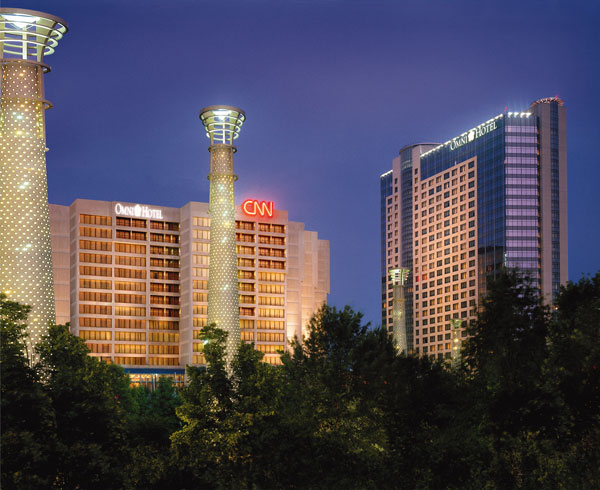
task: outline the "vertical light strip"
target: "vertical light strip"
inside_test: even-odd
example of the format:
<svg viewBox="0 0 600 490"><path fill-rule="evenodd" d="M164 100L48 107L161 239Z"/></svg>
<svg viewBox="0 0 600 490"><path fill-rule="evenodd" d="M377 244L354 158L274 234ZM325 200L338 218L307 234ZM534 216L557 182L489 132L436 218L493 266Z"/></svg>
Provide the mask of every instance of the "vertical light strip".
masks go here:
<svg viewBox="0 0 600 490"><path fill-rule="evenodd" d="M453 370L460 368L461 358L461 350L462 346L461 333L462 320L458 318L454 318L450 320L452 331L451 363L451 366Z"/></svg>
<svg viewBox="0 0 600 490"><path fill-rule="evenodd" d="M404 291L404 287L410 270L406 268L401 268L397 269L391 269L389 272L393 287L393 337L396 342L399 353L409 354L408 345L408 341L406 319L406 304Z"/></svg>
<svg viewBox="0 0 600 490"><path fill-rule="evenodd" d="M232 361L241 339L239 316L239 304L237 280L237 263L234 195L233 152L233 146L218 145L211 147L211 165L209 211L211 219L208 309L208 324L216 323L218 327L228 332L226 356L228 364Z"/></svg>

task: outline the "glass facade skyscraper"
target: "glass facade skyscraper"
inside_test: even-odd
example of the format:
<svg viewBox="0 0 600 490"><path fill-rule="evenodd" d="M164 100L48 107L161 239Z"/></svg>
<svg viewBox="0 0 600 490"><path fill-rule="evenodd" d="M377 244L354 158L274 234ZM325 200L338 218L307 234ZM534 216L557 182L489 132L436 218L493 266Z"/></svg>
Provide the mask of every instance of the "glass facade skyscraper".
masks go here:
<svg viewBox="0 0 600 490"><path fill-rule="evenodd" d="M543 294L547 302L551 302L567 278L567 224L565 108L562 99L549 98L535 101L527 111L501 114L440 145L428 147L417 145L403 149L394 161L392 171L381 176L394 184L394 189L382 194L382 324L392 332L393 314L392 285L385 277L383 270L398 267L409 267L412 272L404 298L413 308L406 313L407 322L413 329L409 344L414 352L440 358L451 357L451 320L460 318L464 327L472 316L479 297L485 292L487 276L504 267L518 268Z"/></svg>

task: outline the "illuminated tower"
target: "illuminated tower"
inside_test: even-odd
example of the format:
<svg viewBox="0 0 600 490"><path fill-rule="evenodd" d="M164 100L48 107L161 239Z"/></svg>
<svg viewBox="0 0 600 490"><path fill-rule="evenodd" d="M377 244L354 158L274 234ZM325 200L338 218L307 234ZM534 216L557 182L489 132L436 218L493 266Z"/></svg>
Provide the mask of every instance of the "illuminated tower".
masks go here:
<svg viewBox="0 0 600 490"><path fill-rule="evenodd" d="M46 168L45 110L52 106L44 97L43 74L51 69L43 63L45 55L52 54L68 27L64 20L42 12L11 8L0 8L0 71L1 83L0 114L0 291L6 293L9 299L32 306L29 318L30 344L35 345L51 323L55 322L54 290L49 222Z"/></svg>
<svg viewBox="0 0 600 490"><path fill-rule="evenodd" d="M393 337L396 342L399 352L408 354L410 349L408 344L406 324L406 316L404 288L410 270L406 268L400 268L398 269L390 269L389 273L393 286Z"/></svg>
<svg viewBox="0 0 600 490"><path fill-rule="evenodd" d="M450 320L452 331L452 340L451 363L452 369L456 369L460 366L461 360L461 350L462 346L461 333L462 320L458 318L454 318Z"/></svg>
<svg viewBox="0 0 600 490"><path fill-rule="evenodd" d="M227 106L210 106L201 111L200 118L210 139L210 172L208 177L210 181L209 214L211 219L208 306L208 324L214 323L228 333L226 351L226 361L229 366L234 357L241 339L240 332L236 242L234 193L234 182L237 178L233 166L233 154L237 151L232 142L239 136L242 124L245 120L245 113L238 108Z"/></svg>

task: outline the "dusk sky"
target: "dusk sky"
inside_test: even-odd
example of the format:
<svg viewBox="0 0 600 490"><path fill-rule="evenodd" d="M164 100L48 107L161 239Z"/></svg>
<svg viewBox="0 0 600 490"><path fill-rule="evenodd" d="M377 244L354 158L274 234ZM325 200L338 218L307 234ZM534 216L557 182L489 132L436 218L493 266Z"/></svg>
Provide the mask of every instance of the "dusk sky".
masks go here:
<svg viewBox="0 0 600 490"><path fill-rule="evenodd" d="M270 200L331 243L331 305L351 305L375 325L380 325L379 176L389 169L402 146L423 141L443 142L504 111L525 111L533 100L559 94L567 108L569 213L569 277L574 280L600 269L600 166L599 157L600 2L516 1L284 0L204 1L200 0L0 1L1 6L40 10L66 19L70 29L54 54L45 60L53 69L45 78L47 98L56 106L47 113L49 202L68 205L78 198L125 201L179 207L190 201L208 202L209 145L198 116L200 108L218 103L244 108L248 118L236 143L237 205L247 198Z"/></svg>

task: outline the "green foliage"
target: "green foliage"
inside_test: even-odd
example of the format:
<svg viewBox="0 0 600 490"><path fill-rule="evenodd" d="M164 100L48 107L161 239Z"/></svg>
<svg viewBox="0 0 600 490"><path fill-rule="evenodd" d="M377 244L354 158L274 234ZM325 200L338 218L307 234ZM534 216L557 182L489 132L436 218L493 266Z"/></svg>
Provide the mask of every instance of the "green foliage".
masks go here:
<svg viewBox="0 0 600 490"><path fill-rule="evenodd" d="M67 326L51 326L36 349L40 361L33 368L25 352L27 339L26 321L29 308L6 300L5 295L0 295L1 384L2 448L1 456L2 488L31 489L63 488L108 489L139 488L133 477L143 472L142 464L161 462L166 473L163 455L169 455L169 437L180 425L175 413L179 398L169 381L160 379L157 391L150 394L129 388L129 378L120 367L102 362L88 355L89 351L82 340L70 334ZM153 477L160 465L155 465L149 473ZM144 452L157 457L148 458Z"/></svg>
<svg viewBox="0 0 600 490"><path fill-rule="evenodd" d="M36 348L40 358L39 366L43 373L45 390L51 400L57 427L57 443L54 449L56 459L57 481L66 488L73 488L85 484L86 488L122 488L122 462L127 456L124 434L127 411L131 404L128 377L120 367L102 362L88 355L89 351L81 339L70 334L66 326L52 326Z"/></svg>
<svg viewBox="0 0 600 490"><path fill-rule="evenodd" d="M470 383L475 395L474 409L480 414L482 436L491 442L490 463L485 477L491 488L590 488L598 486L599 437L600 421L598 409L599 376L594 368L598 361L600 279L599 274L591 281L586 279L562 289L554 316L542 303L536 290L523 283L514 271L506 271L490 282L489 291L469 332L471 337L465 345L466 363Z"/></svg>
<svg viewBox="0 0 600 490"><path fill-rule="evenodd" d="M250 345L241 344L229 376L224 360L226 333L211 325L202 330L207 368L188 368L189 383L182 392L183 403L177 412L184 423L183 428L172 436L173 448L185 482L192 488L254 488L269 478L269 454L275 453L280 435L277 410L280 394L279 370L261 361L262 355Z"/></svg>
<svg viewBox="0 0 600 490"><path fill-rule="evenodd" d="M41 384L37 371L31 367L25 354L26 344L26 321L30 308L7 300L5 295L0 294L0 343L1 401L1 424L2 430L0 459L1 475L1 486L5 489L43 489L50 488L53 477L53 468L47 446L55 444L56 430L54 415L50 401Z"/></svg>
<svg viewBox="0 0 600 490"><path fill-rule="evenodd" d="M128 414L127 431L131 454L131 459L126 471L125 488L140 488L151 489L176 488L176 475L168 469L172 464L169 448L171 434L180 428L181 424L175 412L182 401L172 381L164 376L159 378L158 384L155 391L150 391L143 387L136 387L131 390L132 400L132 407Z"/></svg>
<svg viewBox="0 0 600 490"><path fill-rule="evenodd" d="M378 369L395 356L394 347L388 337L379 330L370 331L368 324L362 324L362 315L347 307L341 310L324 305L308 324L308 335L302 345L297 341L292 344L292 354L284 355L285 395L284 416L290 433L296 441L295 447L288 447L289 480L285 484L305 488L309 487L320 488L376 488L388 442L384 428L380 423L385 416L375 400L370 398L383 386L382 377L386 374Z"/></svg>
<svg viewBox="0 0 600 490"><path fill-rule="evenodd" d="M560 456L562 473L570 478L576 474L575 482L584 488L600 488L600 308L600 271L594 277L581 279L578 283L569 283L561 291L557 304L557 311L548 336L549 354L544 363L543 375L546 381L547 389L555 398L557 409L553 422L559 429L555 445Z"/></svg>
<svg viewBox="0 0 600 490"><path fill-rule="evenodd" d="M32 368L24 352L26 341L25 324L28 308L1 298L2 370L2 488L249 489L397 489L477 489L600 488L600 274L563 287L554 311L543 305L536 291L521 282L517 274L508 270L491 280L463 351L463 367L453 371L446 364L412 356L399 355L386 331L363 324L361 315L348 307L341 310L325 305L310 322L304 342L293 341L289 352L282 356L283 366L268 366L252 345L242 343L231 367L224 362L226 333L212 325L202 330L206 368L188 368L187 385L180 392L164 377L154 392L131 387L122 369L90 357L83 341L69 334L67 327L52 327L37 349L40 361Z"/></svg>

